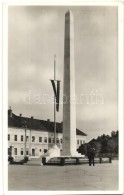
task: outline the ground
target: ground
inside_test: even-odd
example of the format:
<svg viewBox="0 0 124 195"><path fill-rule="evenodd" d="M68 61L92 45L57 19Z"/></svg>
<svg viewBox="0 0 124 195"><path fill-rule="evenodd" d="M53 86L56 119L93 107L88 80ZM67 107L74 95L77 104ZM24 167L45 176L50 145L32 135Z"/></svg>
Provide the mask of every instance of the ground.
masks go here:
<svg viewBox="0 0 124 195"><path fill-rule="evenodd" d="M8 168L8 190L16 191L27 190L44 191L48 190L52 191L53 190L57 190L59 191L64 190L79 191L77 190L83 191L83 190L87 191L92 190L90 191L112 190L110 191L118 190L118 161L115 160L111 163L97 164L94 166L88 166L88 164L82 165L77 165L55 166L40 166L39 162L32 164L34 163L27 165L9 165Z"/></svg>

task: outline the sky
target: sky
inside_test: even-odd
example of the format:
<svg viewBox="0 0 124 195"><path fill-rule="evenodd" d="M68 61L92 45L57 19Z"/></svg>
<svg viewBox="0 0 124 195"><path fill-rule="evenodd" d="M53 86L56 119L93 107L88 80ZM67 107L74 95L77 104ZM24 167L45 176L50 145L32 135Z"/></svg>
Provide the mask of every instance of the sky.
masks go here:
<svg viewBox="0 0 124 195"><path fill-rule="evenodd" d="M118 128L118 51L118 32L117 7L107 6L27 6L9 6L8 15L8 104L16 115L22 114L24 116L45 120L49 119L53 121L54 112L53 97L53 90L50 81L54 75L54 56L56 53L56 75L57 79L61 80L61 89L60 94L62 100L63 88L64 49L64 28L65 14L69 8L72 11L74 19L74 43L75 67L76 100L76 122L77 128L87 134L87 141L103 134L109 134L110 136L111 131L116 131ZM59 122L63 121L63 108L61 100L60 110L57 114L57 121Z"/></svg>

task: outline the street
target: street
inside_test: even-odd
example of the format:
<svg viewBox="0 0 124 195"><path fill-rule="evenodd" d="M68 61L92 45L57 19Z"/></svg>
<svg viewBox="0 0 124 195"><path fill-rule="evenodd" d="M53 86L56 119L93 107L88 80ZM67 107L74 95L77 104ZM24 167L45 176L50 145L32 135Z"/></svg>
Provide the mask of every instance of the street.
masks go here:
<svg viewBox="0 0 124 195"><path fill-rule="evenodd" d="M115 160L111 163L97 164L94 166L88 166L88 164L83 165L57 166L40 166L40 163L38 163L27 165L9 165L8 168L8 190L16 191L25 190L33 190L37 191L42 190L40 191L51 190L59 190L57 191L64 190L74 190L78 191L79 190L81 191L86 190L84 191L92 190L90 191L96 190L94 191L101 190L118 190L118 161Z"/></svg>

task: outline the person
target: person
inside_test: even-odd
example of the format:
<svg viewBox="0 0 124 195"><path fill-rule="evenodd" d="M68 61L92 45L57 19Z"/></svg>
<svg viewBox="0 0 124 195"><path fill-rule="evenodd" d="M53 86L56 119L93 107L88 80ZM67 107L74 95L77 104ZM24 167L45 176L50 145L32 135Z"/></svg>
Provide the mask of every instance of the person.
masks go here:
<svg viewBox="0 0 124 195"><path fill-rule="evenodd" d="M95 152L95 148L90 148L90 150L88 152L89 165L90 167L93 163L93 166L95 166L95 160L94 162Z"/></svg>
<svg viewBox="0 0 124 195"><path fill-rule="evenodd" d="M95 148L92 148L92 162L94 167L95 165L95 160L94 162L95 154Z"/></svg>

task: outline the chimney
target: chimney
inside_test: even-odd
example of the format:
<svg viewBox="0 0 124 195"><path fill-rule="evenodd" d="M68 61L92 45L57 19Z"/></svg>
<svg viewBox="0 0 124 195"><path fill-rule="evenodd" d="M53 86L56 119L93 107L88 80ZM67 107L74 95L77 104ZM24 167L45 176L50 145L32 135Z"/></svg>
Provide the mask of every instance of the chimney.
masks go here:
<svg viewBox="0 0 124 195"><path fill-rule="evenodd" d="M20 112L20 117L22 117L22 114Z"/></svg>
<svg viewBox="0 0 124 195"><path fill-rule="evenodd" d="M50 119L47 119L48 122L50 122Z"/></svg>
<svg viewBox="0 0 124 195"><path fill-rule="evenodd" d="M31 119L34 119L33 115L32 117L31 115Z"/></svg>
<svg viewBox="0 0 124 195"><path fill-rule="evenodd" d="M12 112L11 107L10 105L8 112L8 116L11 117L12 117Z"/></svg>

